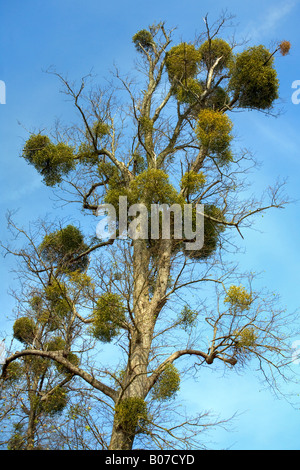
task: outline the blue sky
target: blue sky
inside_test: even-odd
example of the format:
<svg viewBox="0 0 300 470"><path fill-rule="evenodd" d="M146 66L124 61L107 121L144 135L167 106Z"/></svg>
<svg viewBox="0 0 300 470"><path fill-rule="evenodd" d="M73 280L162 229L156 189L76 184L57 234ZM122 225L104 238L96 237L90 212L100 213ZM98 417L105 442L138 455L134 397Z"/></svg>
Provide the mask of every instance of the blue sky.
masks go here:
<svg viewBox="0 0 300 470"><path fill-rule="evenodd" d="M300 307L299 282L300 257L298 243L300 237L299 204L299 177L300 173L299 140L300 106L292 103L292 81L300 79L300 38L299 31L300 1L237 1L155 0L148 2L133 0L122 1L70 0L13 0L0 3L1 18L0 39L1 48L0 79L6 83L6 105L0 105L0 156L1 162L0 239L7 239L5 215L8 210L18 210L18 220L26 226L28 222L49 213L55 216L65 216L67 209L53 209L50 191L41 184L39 175L19 157L28 130L46 129L52 126L57 117L66 122L74 120L72 108L59 91L59 85L54 77L44 72L52 66L75 81L91 71L102 80L115 63L125 72L131 69L135 54L131 39L134 33L154 22L162 20L170 27L178 27L178 38L192 39L195 33L203 30L203 16L207 13L213 22L224 9L235 15L236 38L248 38L251 44L262 43L268 46L285 38L291 42L292 48L289 56L276 58L283 112L277 119L254 113L246 113L235 118L235 132L240 146L250 148L263 166L255 176L255 188L258 192L274 182L277 177L287 178L287 193L297 201L283 211L275 211L257 220L256 228L262 232L249 231L241 245L247 252L239 257L242 268L264 273L261 283L270 289L280 293L283 303L291 312ZM214 409L225 418L237 411L242 415L234 422L234 432L228 434L220 430L211 435L214 448L253 449L299 449L300 411L282 400L275 400L268 391L264 391L252 373L224 378L219 373L205 373L199 384L202 397L199 401L199 390L183 386L183 396L193 409ZM1 303L0 330L4 334L10 326L7 318L14 304L6 292L14 279L14 275L8 273L13 260L7 258L0 263L0 295Z"/></svg>

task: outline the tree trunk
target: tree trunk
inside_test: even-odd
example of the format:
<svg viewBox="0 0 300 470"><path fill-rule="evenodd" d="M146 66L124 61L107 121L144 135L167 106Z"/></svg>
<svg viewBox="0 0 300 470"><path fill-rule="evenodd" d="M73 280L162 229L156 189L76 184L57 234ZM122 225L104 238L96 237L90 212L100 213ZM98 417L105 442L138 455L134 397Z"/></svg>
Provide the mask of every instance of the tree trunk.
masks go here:
<svg viewBox="0 0 300 470"><path fill-rule="evenodd" d="M131 450L133 446L134 439L135 435L129 435L123 431L124 430L118 428L118 424L114 421L110 444L109 446L109 450Z"/></svg>
<svg viewBox="0 0 300 470"><path fill-rule="evenodd" d="M34 410L31 410L29 416L27 432L27 436L26 450L33 450L34 448L35 429L36 425L35 422L36 418Z"/></svg>
<svg viewBox="0 0 300 470"><path fill-rule="evenodd" d="M149 295L149 251L146 245L146 241L138 239L133 242L134 249L133 254L133 280L134 284L133 303L134 322L132 326L130 337L130 342L127 367L119 397L116 405L129 397L144 400L147 394L147 369L154 325L155 324L150 306ZM129 433L121 427L118 421L118 417L115 415L109 450L127 450L132 449L135 433Z"/></svg>
<svg viewBox="0 0 300 470"><path fill-rule="evenodd" d="M127 368L122 387L117 404L128 398L137 399L144 401L149 391L148 367L154 329L157 317L164 304L163 300L165 295L170 271L171 240L160 240L157 246L159 253L157 257L157 273L154 291L151 301L149 294L149 270L150 252L145 240L135 240L133 243L134 247L133 261L134 292L133 297L134 323L131 334ZM136 428L133 433L124 430L118 421L118 417L115 415L109 450L127 450L132 449L136 432Z"/></svg>

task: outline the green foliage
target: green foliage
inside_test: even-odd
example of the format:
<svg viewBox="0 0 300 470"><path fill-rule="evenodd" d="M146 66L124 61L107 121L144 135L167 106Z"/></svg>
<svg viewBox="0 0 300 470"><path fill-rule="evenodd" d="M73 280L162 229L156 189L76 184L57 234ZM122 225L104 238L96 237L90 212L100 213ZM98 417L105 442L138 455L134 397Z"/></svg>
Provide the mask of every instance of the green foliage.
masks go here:
<svg viewBox="0 0 300 470"><path fill-rule="evenodd" d="M129 186L125 188L115 183L115 181L110 181L110 187L105 197L105 202L111 204L116 208L118 208L119 202L119 196L127 196L128 201L128 205L132 205L136 203L143 203L150 210L152 204L166 204L171 205L175 203L183 205L184 201L183 197L181 197L173 186L169 182L168 176L162 169L148 169L135 177L135 179L130 182Z"/></svg>
<svg viewBox="0 0 300 470"><path fill-rule="evenodd" d="M64 339L60 336L56 336L48 341L45 345L45 350L52 351L64 351L66 347L66 343ZM71 352L67 353L64 353L64 358L68 360L72 365L77 366L78 366L80 362L79 358L75 353ZM69 375L70 374L70 370L62 364L56 362L55 365L58 372L65 375Z"/></svg>
<svg viewBox="0 0 300 470"><path fill-rule="evenodd" d="M225 221L225 218L222 212L219 208L214 205L208 205L208 204L204 206L204 214L216 220L212 220L206 217L204 219L204 242L203 247L199 250L183 250L188 257L196 260L205 259L209 257L214 253L217 248L219 240L220 234L225 230L225 226L221 223Z"/></svg>
<svg viewBox="0 0 300 470"><path fill-rule="evenodd" d="M47 324L47 331L53 331L57 329L62 325L63 321L70 317L72 310L72 300L70 296L72 293L72 289L76 289L76 283L72 286L71 282L67 284L56 279L52 279L51 284L45 287L43 292L38 295L34 295L29 302L35 315L37 322L44 327ZM69 273L69 277L73 277L77 272ZM78 287L77 289L83 288L78 286Z"/></svg>
<svg viewBox="0 0 300 470"><path fill-rule="evenodd" d="M143 134L148 134L146 133L152 132L153 128L153 123L151 119L146 116L141 116L139 119L139 121L140 129Z"/></svg>
<svg viewBox="0 0 300 470"><path fill-rule="evenodd" d="M197 137L203 146L213 155L215 155L218 160L219 164L224 164L230 161L232 157L230 150L230 145L232 138L231 132L232 128L232 123L226 114L210 109L203 109L198 116L197 124L195 132Z"/></svg>
<svg viewBox="0 0 300 470"><path fill-rule="evenodd" d="M186 306L185 305L183 309L180 313L178 318L178 322L183 328L186 331L194 324L198 316L198 312L193 310Z"/></svg>
<svg viewBox="0 0 300 470"><path fill-rule="evenodd" d="M133 36L132 40L138 52L144 53L144 51L148 52L152 52L154 44L153 37L150 31L143 29L138 32Z"/></svg>
<svg viewBox="0 0 300 470"><path fill-rule="evenodd" d="M40 246L41 255L44 260L51 263L55 263L62 268L68 271L74 271L78 270L83 271L86 269L89 260L87 255L81 256L89 247L84 242L84 238L80 230L76 227L72 225L68 225L68 226L55 232L49 234L45 236Z"/></svg>
<svg viewBox="0 0 300 470"><path fill-rule="evenodd" d="M102 120L97 120L88 128L86 128L85 137L86 135L87 142L82 142L79 146L77 152L77 157L80 163L92 166L98 163L99 159L97 148L98 143L106 136L110 134L110 126Z"/></svg>
<svg viewBox="0 0 300 470"><path fill-rule="evenodd" d="M228 290L224 302L229 304L233 307L237 308L241 310L249 310L250 307L253 300L251 294L247 292L247 290L242 286L238 286L232 285Z"/></svg>
<svg viewBox="0 0 300 470"><path fill-rule="evenodd" d="M194 45L188 44L184 42L172 48L167 53L165 62L170 82L180 82L185 83L189 78L193 78L196 74L198 70L198 66L201 58L200 52L196 49Z"/></svg>
<svg viewBox="0 0 300 470"><path fill-rule="evenodd" d="M212 93L209 94L206 100L206 106L216 111L218 111L224 108L224 106L228 105L230 102L230 98L226 90L225 91L222 87L218 86L213 89Z"/></svg>
<svg viewBox="0 0 300 470"><path fill-rule="evenodd" d="M22 378L23 374L23 368L21 364L17 361L12 361L14 362L10 362L6 369L5 380L9 384L17 382Z"/></svg>
<svg viewBox="0 0 300 470"><path fill-rule="evenodd" d="M199 51L201 55L201 64L205 66L209 70L215 63L217 59L221 58L218 63L214 70L215 72L220 71L230 65L232 58L232 50L229 44L221 38L216 38L209 41L206 41L200 46Z"/></svg>
<svg viewBox="0 0 300 470"><path fill-rule="evenodd" d="M91 132L93 136L96 140L100 139L107 135L109 135L110 130L110 126L108 124L101 120L96 120L98 121L95 121L91 128ZM88 131L87 132L87 136L90 140L90 135Z"/></svg>
<svg viewBox="0 0 300 470"><path fill-rule="evenodd" d="M181 103L185 103L191 105L200 100L201 96L203 92L203 85L197 80L193 78L188 78L185 82L184 84L179 84L175 89L175 93L177 100Z"/></svg>
<svg viewBox="0 0 300 470"><path fill-rule="evenodd" d="M174 93L179 103L184 103L187 105L191 106L190 117L194 119L198 119L199 114L204 108L208 108L216 111L220 111L224 109L230 102L230 98L228 92L219 86L212 88L208 94L202 99L202 94L205 88L205 83L204 83L193 78L189 78L186 82L186 84L181 84L176 87Z"/></svg>
<svg viewBox="0 0 300 470"><path fill-rule="evenodd" d="M66 343L64 339L60 336L56 336L51 339L44 345L44 349L48 351L65 351L66 348ZM71 352L65 353L63 355L65 359L67 359L73 366L78 366L80 362L79 358L75 353ZM58 363L60 362L55 362L55 366L59 373L66 375L68 375L71 373L67 366L63 366L65 365Z"/></svg>
<svg viewBox="0 0 300 470"><path fill-rule="evenodd" d="M27 367L28 371L33 375L34 380L38 377L39 377L45 374L47 370L50 365L50 361L49 359L38 356L25 356L24 359L24 363Z"/></svg>
<svg viewBox="0 0 300 470"><path fill-rule="evenodd" d="M45 345L45 350L51 351L55 351L64 350L66 345L66 343L64 339L62 337L58 336L49 340Z"/></svg>
<svg viewBox="0 0 300 470"><path fill-rule="evenodd" d="M273 103L278 97L278 90L279 84L276 71L273 66L273 58L268 50L264 46L260 46L252 47L237 55L234 64L231 69L231 78L229 84L229 88L234 92L234 96L238 99L238 103L239 107L265 110L271 108Z"/></svg>
<svg viewBox="0 0 300 470"><path fill-rule="evenodd" d="M68 401L67 393L65 388L61 386L58 386L49 394L45 400L42 400L41 404L43 412L52 416L62 412L66 406Z"/></svg>
<svg viewBox="0 0 300 470"><path fill-rule="evenodd" d="M97 164L99 158L98 154L90 143L84 142L82 142L79 146L77 152L77 157L80 163L84 165L88 165L92 166L96 164Z"/></svg>
<svg viewBox="0 0 300 470"><path fill-rule="evenodd" d="M53 186L60 183L62 181L62 177L68 174L71 170L75 168L74 149L66 144L61 142L57 144L53 144L48 137L40 134L36 134L31 136L27 141L24 147L22 156L28 163L33 165L36 169L43 177L44 181L47 186Z"/></svg>
<svg viewBox="0 0 300 470"><path fill-rule="evenodd" d="M24 428L24 424L20 423L14 423L13 426L14 430L12 435L8 441L7 445L7 449L10 450L25 450L26 446L26 440Z"/></svg>
<svg viewBox="0 0 300 470"><path fill-rule="evenodd" d="M45 288L45 297L47 304L47 311L45 312L44 321L48 322L50 327L54 328L59 326L61 321L68 317L68 316L71 311L71 307L66 297L67 295L66 286L62 283L57 281L50 285Z"/></svg>
<svg viewBox="0 0 300 470"><path fill-rule="evenodd" d="M23 343L26 345L32 343L36 333L36 327L35 323L31 318L27 317L20 317L20 318L16 320L13 326L13 334L14 338Z"/></svg>
<svg viewBox="0 0 300 470"><path fill-rule="evenodd" d="M167 364L164 370L155 384L153 388L153 398L157 400L162 401L169 400L175 397L176 392L180 389L180 376L178 371L173 364Z"/></svg>
<svg viewBox="0 0 300 470"><path fill-rule="evenodd" d="M168 175L163 170L157 169L149 169L138 175L130 184L130 198L133 204L142 202L150 209L151 204L166 204L171 205L175 203L182 204L183 202L176 190L169 182Z"/></svg>
<svg viewBox="0 0 300 470"><path fill-rule="evenodd" d="M146 432L147 426L148 413L147 406L146 402L141 398L135 397L129 397L124 399L117 404L115 408L116 417L118 424L119 428L121 428L123 432L127 433L129 435L134 435L135 433L139 433Z"/></svg>
<svg viewBox="0 0 300 470"><path fill-rule="evenodd" d="M38 317L43 308L43 300L41 296L42 295L37 295L33 295L29 300L29 304L33 311L36 315L38 319Z"/></svg>
<svg viewBox="0 0 300 470"><path fill-rule="evenodd" d="M94 287L94 284L91 277L85 272L81 272L78 270L70 272L67 273L68 279L68 283L69 291L72 292L78 293L78 291L80 291L84 293L90 293L91 289L95 288Z"/></svg>
<svg viewBox="0 0 300 470"><path fill-rule="evenodd" d="M129 189L126 181L124 181L123 176L116 169L111 175L109 179L108 189L106 193L104 199L104 203L111 204L117 209L119 205L119 196L126 196L130 199Z"/></svg>
<svg viewBox="0 0 300 470"><path fill-rule="evenodd" d="M47 323L47 327L50 331L57 329L61 323L61 321L70 310L67 306L67 301L62 298L62 293L57 284L56 287L52 285L46 287L43 294L39 295L34 295L29 302L35 315L36 320L40 325L45 326Z"/></svg>
<svg viewBox="0 0 300 470"><path fill-rule="evenodd" d="M146 164L145 160L143 156L136 152L135 152L132 157L133 159L133 168L132 170L134 175L136 175L146 170Z"/></svg>
<svg viewBox="0 0 300 470"><path fill-rule="evenodd" d="M255 348L257 341L258 336L256 332L254 327L246 327L236 334L235 340L235 344L236 348L237 348L244 351L249 348Z"/></svg>
<svg viewBox="0 0 300 470"><path fill-rule="evenodd" d="M110 184L115 185L119 184L116 182L118 181L120 177L116 168L112 163L103 160L99 162L98 166L98 170L99 174L104 178L102 179L109 179L110 183Z"/></svg>
<svg viewBox="0 0 300 470"><path fill-rule="evenodd" d="M121 297L118 295L113 293L107 292L100 297L93 312L93 325L91 329L91 332L94 337L105 343L110 342L114 337L118 335L125 319L125 309Z"/></svg>
<svg viewBox="0 0 300 470"><path fill-rule="evenodd" d="M205 183L206 179L203 173L202 172L198 173L197 173L193 171L187 171L183 176L181 180L181 188L186 190L190 195L197 194Z"/></svg>

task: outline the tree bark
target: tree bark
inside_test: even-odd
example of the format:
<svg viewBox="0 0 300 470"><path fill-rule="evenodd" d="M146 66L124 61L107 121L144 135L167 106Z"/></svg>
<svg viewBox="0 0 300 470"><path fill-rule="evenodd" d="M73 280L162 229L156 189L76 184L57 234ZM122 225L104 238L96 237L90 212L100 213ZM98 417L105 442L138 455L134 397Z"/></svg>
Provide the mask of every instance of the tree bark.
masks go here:
<svg viewBox="0 0 300 470"><path fill-rule="evenodd" d="M149 270L150 252L145 240L135 240L133 243L134 248L133 257L133 266L134 288L133 300L134 322L132 329L126 373L119 397L119 402L126 398L138 398L145 400L149 390L148 367L155 324L158 315L164 304L163 299L166 292L170 268L171 247L172 243L170 240L162 240L158 241L159 253L157 257L157 273L154 291L151 301L149 294ZM118 422L118 418L115 415L109 450L127 450L132 449L136 433L130 434L121 429Z"/></svg>

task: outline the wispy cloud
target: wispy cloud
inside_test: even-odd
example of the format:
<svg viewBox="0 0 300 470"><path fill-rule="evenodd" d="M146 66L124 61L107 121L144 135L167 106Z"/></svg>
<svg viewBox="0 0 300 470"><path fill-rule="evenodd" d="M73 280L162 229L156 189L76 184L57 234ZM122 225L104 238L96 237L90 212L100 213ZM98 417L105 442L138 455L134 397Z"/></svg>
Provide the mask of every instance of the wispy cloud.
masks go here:
<svg viewBox="0 0 300 470"><path fill-rule="evenodd" d="M37 177L35 178L31 178L31 181L26 183L22 185L18 184L18 181L14 181L13 184L10 184L10 188L9 192L5 192L1 200L1 203L8 203L17 201L21 199L26 196L28 196L36 190L40 188L42 185L41 179Z"/></svg>
<svg viewBox="0 0 300 470"><path fill-rule="evenodd" d="M278 26L283 19L288 16L299 2L296 0L291 0L284 3L281 2L269 8L261 15L261 19L255 22L256 23L251 22L248 26L248 35L251 40L258 40L266 36L274 34L278 30Z"/></svg>

